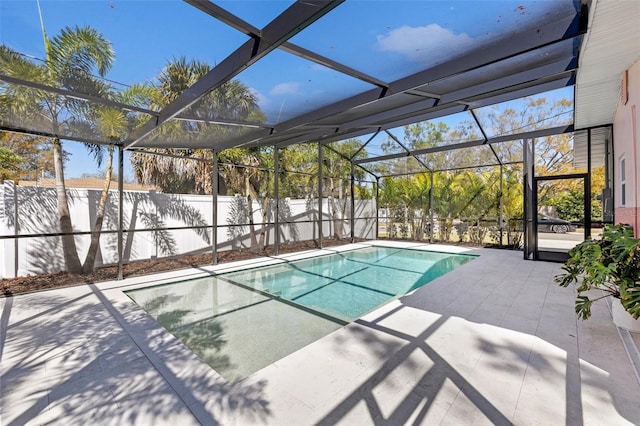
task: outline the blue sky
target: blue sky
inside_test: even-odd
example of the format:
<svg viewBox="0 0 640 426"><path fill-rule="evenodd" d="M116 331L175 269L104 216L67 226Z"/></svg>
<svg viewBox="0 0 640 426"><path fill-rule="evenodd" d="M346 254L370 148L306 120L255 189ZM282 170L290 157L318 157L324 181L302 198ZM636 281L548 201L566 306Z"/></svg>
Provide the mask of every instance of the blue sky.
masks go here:
<svg viewBox="0 0 640 426"><path fill-rule="evenodd" d="M292 42L366 72L385 81L393 81L469 49L483 45L495 37L547 18L546 13L572 13L573 2L568 0L511 2L482 0L476 1L400 1L348 0L308 29L293 38ZM47 34L53 38L64 26L91 25L112 42L116 55L116 63L107 78L126 84L151 81L171 59L182 55L215 65L247 40L246 36L208 16L184 2L171 0L140 1L126 0L86 0L80 1L40 0ZM278 52L260 61L237 76L255 92L270 123L280 122L311 109L369 89L369 85L283 52ZM36 0L1 0L0 5L0 37L2 42L25 54L40 58L45 57ZM235 1L217 3L260 29L290 5L288 1ZM95 168L78 143L65 146L75 157L68 165L68 176L78 176Z"/></svg>

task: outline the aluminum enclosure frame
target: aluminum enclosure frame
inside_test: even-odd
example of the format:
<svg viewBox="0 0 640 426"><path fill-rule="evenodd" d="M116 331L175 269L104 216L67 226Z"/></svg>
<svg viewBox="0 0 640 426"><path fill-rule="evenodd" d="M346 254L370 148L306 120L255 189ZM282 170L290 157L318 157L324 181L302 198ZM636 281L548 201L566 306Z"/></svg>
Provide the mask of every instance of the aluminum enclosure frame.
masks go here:
<svg viewBox="0 0 640 426"><path fill-rule="evenodd" d="M203 13L250 37L240 46L173 102L158 111L56 88L0 73L0 83L17 85L65 97L79 99L95 104L148 114L152 117L126 140L118 143L108 140L89 140L10 121L0 118L0 130L85 142L118 145L119 189L121 197L123 150L175 148L212 150L216 170L218 153L228 148L266 146L275 147L276 159L279 148L301 143L318 142L320 152L332 142L362 136L385 132L404 148L402 153L363 158L341 156L351 163L351 237L353 241L354 168L359 167L374 178L377 193L381 176L365 167L367 163L409 156L415 158L428 174L438 171L419 159L418 155L477 146L506 142L574 131L573 125L488 138L477 120L484 138L458 144L415 150L407 149L388 131L396 127L467 111L474 115L475 109L575 84L580 43L587 30L588 7L583 3L573 15L554 18L533 28L521 30L482 49L478 49L394 81L385 81L290 42L291 38L337 8L344 0L308 0L295 2L260 30L209 0L184 0ZM149 136L169 120L200 120L185 112L189 107L210 92L278 49L292 54L366 83L374 88L318 108L278 124L252 123L224 119L207 121L208 124L246 128L245 134L220 140L204 140L165 141ZM481 73L482 80L459 86L450 82ZM214 173L212 186L215 190L212 199L217 199L218 175ZM322 197L322 175L319 171L318 195ZM118 277L122 276L122 257L120 252L118 263ZM122 212L120 212L119 243L122 239ZM506 165L494 151L498 166ZM217 221L214 214L212 238L217 228ZM211 254L216 259L215 237ZM280 242L276 231L276 254ZM276 198L278 173L276 160ZM436 91L432 87L439 84L441 88Z"/></svg>

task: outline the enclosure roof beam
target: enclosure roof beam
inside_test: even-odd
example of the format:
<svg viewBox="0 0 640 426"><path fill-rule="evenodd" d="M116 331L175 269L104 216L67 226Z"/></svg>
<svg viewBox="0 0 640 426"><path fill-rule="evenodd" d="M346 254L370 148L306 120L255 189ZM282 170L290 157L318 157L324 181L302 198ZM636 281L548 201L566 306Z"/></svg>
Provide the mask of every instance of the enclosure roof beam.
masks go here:
<svg viewBox="0 0 640 426"><path fill-rule="evenodd" d="M328 149L336 154L343 159L351 163L352 162L350 158L344 154L338 151L332 147L328 145L324 144L321 145L327 149Z"/></svg>
<svg viewBox="0 0 640 426"><path fill-rule="evenodd" d="M370 125L380 126L384 129L387 129L453 114L467 110L470 105L477 107L494 104L543 92L555 89L569 85L573 76L572 71L565 75L555 76L534 82L526 82L507 90L503 89L490 93L485 93L480 97L468 99L468 103L453 102L451 103L441 103L433 108L416 110L409 114L402 116L395 115L393 110L389 110L377 118L386 118L386 121L373 123ZM368 120L362 120L355 123L363 128ZM338 130L342 127L346 127L346 124L341 124ZM355 124L351 121L348 125Z"/></svg>
<svg viewBox="0 0 640 426"><path fill-rule="evenodd" d="M360 129L354 130L348 133L346 132L338 132L339 129L335 129L334 133L329 133L327 136L327 132L323 130L318 130L314 132L301 135L288 139L283 140L277 144L279 147L283 147L295 144L307 142L311 143L314 142L328 143L370 134L373 130L370 128ZM260 143L248 145L251 146L260 146Z"/></svg>
<svg viewBox="0 0 640 426"><path fill-rule="evenodd" d="M397 137L387 130L384 132L406 151L408 155L410 155L421 165L429 171L433 170L423 161L415 155L412 155L410 150L402 143L400 141Z"/></svg>
<svg viewBox="0 0 640 426"><path fill-rule="evenodd" d="M304 142L311 142L315 140L320 140L324 143L328 143L340 140L367 135L373 131L370 127L363 126L363 128L344 130L336 127L334 133L329 133L325 131L319 130L312 133L297 136L293 138L286 139L278 143L279 147ZM464 111L467 107L463 105L456 105L445 109L434 111L429 111L419 116L417 121L420 121ZM377 124L371 127L383 130L389 129L416 122L416 118L411 118L384 124ZM253 144L256 146L259 144Z"/></svg>
<svg viewBox="0 0 640 426"><path fill-rule="evenodd" d="M433 170L433 173L438 172L442 172L463 170L474 169L478 169L486 167L491 167L500 166L500 164L495 164L477 165L469 166L453 167L455 168L437 169ZM418 174L429 173L428 171L417 171L413 172L410 172L394 174L381 175L378 177L383 178L409 176ZM511 165L522 164L522 161L511 161L502 163L503 166L507 165Z"/></svg>
<svg viewBox="0 0 640 426"><path fill-rule="evenodd" d="M512 162L507 162L499 164L498 163L482 165L464 166L450 168L442 169L436 170L440 172L455 171L473 169L479 169L487 167L492 167L509 165L522 164L522 161L510 161Z"/></svg>
<svg viewBox="0 0 640 426"><path fill-rule="evenodd" d="M356 157L376 136L380 133L381 129L379 127L376 132L372 134L370 138L351 156L350 161L351 161L356 158Z"/></svg>
<svg viewBox="0 0 640 426"><path fill-rule="evenodd" d="M6 132L26 135L31 136L40 136L48 138L57 138L77 142L93 144L100 145L112 145L119 146L119 144L115 144L112 142L108 142L104 140L97 140L85 137L79 137L70 135L58 134L51 132L34 130L32 129L26 129L0 124L0 131Z"/></svg>
<svg viewBox="0 0 640 426"><path fill-rule="evenodd" d="M34 82L24 80L1 74L0 75L0 81L18 85L52 93L69 98L81 100L104 106L125 110L143 113L157 118L161 112L123 103L100 97L73 91L57 88ZM256 123L238 120L219 119L211 120L198 117L181 114L174 118L178 120L200 122L210 124L255 128L270 128L273 126L268 126Z"/></svg>
<svg viewBox="0 0 640 426"><path fill-rule="evenodd" d="M298 143L318 141L329 142L366 135L370 133L372 128L390 129L422 121L462 112L468 109L468 105L455 103L416 112L419 115L411 115L399 118L390 112L390 116L397 118L391 121L375 123L368 125L362 125L358 128L350 129L339 125L334 127L325 125L320 129L288 138L281 136L277 146L285 146ZM527 83L521 88L511 91L494 94L479 100L473 98L472 103L479 106L489 105L544 92L566 86L571 83L573 76L570 72L570 76L555 76L550 82L547 78L543 82ZM232 143L227 141L219 145L220 149L225 149L231 147ZM255 141L246 146L258 146L265 141ZM271 136L277 138L277 133Z"/></svg>
<svg viewBox="0 0 640 426"><path fill-rule="evenodd" d="M388 83L355 69L287 41L280 45L279 49L326 67L379 87L388 87ZM253 38L260 37L260 30L242 19L219 6L209 1L203 0L183 0L187 3L222 22L243 33Z"/></svg>
<svg viewBox="0 0 640 426"><path fill-rule="evenodd" d="M452 108L457 112L463 111L469 106L480 103L488 103L492 96L492 92L479 92L471 90L466 94L476 96L481 96L481 98L468 100L450 99L445 102L446 96L434 95L432 99L423 100L356 119L351 121L332 124L326 124L317 127L334 128L338 131L347 130L355 128L374 127L384 126L386 128L396 127L402 123L411 123L423 120L424 113L432 117L448 115L441 110L433 108L437 106ZM545 76L542 82L535 80L520 81L519 83L509 87L510 91L522 90L535 93L542 87L536 83L547 85L551 79L555 87L565 87L574 70L572 70L550 76ZM504 86L492 86L495 92L504 92ZM315 124L309 124L304 128L313 128ZM499 96L505 98L505 94L497 94ZM390 125L389 120L393 120L394 125ZM562 66L567 66L565 61ZM473 86L469 89L473 89L477 86Z"/></svg>
<svg viewBox="0 0 640 426"><path fill-rule="evenodd" d="M279 49L315 63L339 72L383 89L389 88L389 83L385 82L367 74L321 55L289 42L286 42L281 45Z"/></svg>
<svg viewBox="0 0 640 426"><path fill-rule="evenodd" d="M482 139L469 141L450 145L444 145L428 148L410 151L412 155L433 153L438 152L461 149L488 144L492 144L524 139L535 138L573 132L573 125L569 125L550 128L515 134L498 136L487 140ZM404 153L398 153L372 158L361 159L355 160L355 163L362 164L391 159L405 157L411 154Z"/></svg>
<svg viewBox="0 0 640 426"><path fill-rule="evenodd" d="M346 129L350 129L365 126L380 126L380 124L391 119L398 117L410 115L416 115L428 110L436 106L438 102L438 99L428 98L419 101L381 112L356 119L348 122L341 123L335 127Z"/></svg>
<svg viewBox="0 0 640 426"><path fill-rule="evenodd" d="M441 95L440 103L450 103L475 97L483 94L500 90L506 87L513 87L521 85L528 82L533 82L545 77L566 75L577 69L578 63L574 53L568 52L567 57L548 64L526 70L521 72L510 74L504 77L493 79L484 83L477 84Z"/></svg>
<svg viewBox="0 0 640 426"><path fill-rule="evenodd" d="M158 116L159 112L122 103L100 97L53 87L43 84L12 77L4 74L0 74L0 81L3 81L7 83L14 84L38 90L44 91L66 97L90 102L105 106L144 113L154 116Z"/></svg>
<svg viewBox="0 0 640 426"><path fill-rule="evenodd" d="M482 135L485 142L485 144L488 140L487 134L486 133L483 127L473 109L469 109L469 111L471 115L479 129Z"/></svg>
<svg viewBox="0 0 640 426"><path fill-rule="evenodd" d="M502 164L502 162L501 160L497 154L493 146L493 145L490 144L488 145L497 161L498 161L498 163Z"/></svg>
<svg viewBox="0 0 640 426"><path fill-rule="evenodd" d="M395 177L412 176L419 174L432 173L433 173L433 171L421 170L422 171L417 171L394 174L382 175L378 176L381 178Z"/></svg>
<svg viewBox="0 0 640 426"><path fill-rule="evenodd" d="M366 168L361 165L357 164L355 164L355 166L360 168L367 173L377 179L378 179L378 175L377 175L373 172Z"/></svg>
<svg viewBox="0 0 640 426"><path fill-rule="evenodd" d="M370 163L400 158L412 156L408 151L403 153L396 153L390 154L374 157L362 159L355 160L355 163L360 164ZM431 152L436 152L448 150L451 147L457 146L463 144L458 144L454 145L448 145L431 148L428 149L437 149L436 151L428 151ZM474 146L481 145L483 141L472 141L473 143L469 142L465 142L465 147L469 147ZM424 154L424 152L420 152L417 154ZM443 147L445 149L438 149Z"/></svg>
<svg viewBox="0 0 640 426"><path fill-rule="evenodd" d="M255 129L260 128L270 129L273 127L267 125L251 122L239 120L233 120L221 118L211 119L204 119L200 117L191 116L183 114L181 114L173 118L176 120L196 122L207 124L230 126L236 127L255 128Z"/></svg>
<svg viewBox="0 0 640 426"><path fill-rule="evenodd" d="M185 109L192 105L210 92L228 81L311 24L342 3L344 0L325 1L321 0L307 0L294 3L277 17L264 27L260 33L260 37L253 37L237 49L193 85L186 90L176 99L160 111L159 117L146 122L126 145L125 148L129 149L135 145L165 122L176 116Z"/></svg>
<svg viewBox="0 0 640 426"><path fill-rule="evenodd" d="M347 156L330 146L325 144L320 144L324 147L328 149L336 154L345 160L351 163L352 163L351 159ZM372 172L366 168L358 164L353 163L355 164L354 165L360 168L374 177L377 178L377 175Z"/></svg>
<svg viewBox="0 0 640 426"><path fill-rule="evenodd" d="M293 129L346 111L391 95L419 88L429 83L443 78L457 75L533 51L537 49L580 36L587 30L580 25L580 14L572 16L566 16L550 22L543 24L534 31L522 31L506 39L498 40L486 48L474 50L468 54L434 66L405 78L396 81L390 84L389 88L376 88L315 110L274 126L274 133L278 133ZM257 141L269 135L267 130L258 130L231 140L226 145L230 147Z"/></svg>
<svg viewBox="0 0 640 426"><path fill-rule="evenodd" d="M470 109L469 111L473 118L476 124L481 132L486 144L488 140L488 139L487 135L483 127L473 109ZM501 164L501 161L492 145L490 143L489 146L493 154L497 161Z"/></svg>
<svg viewBox="0 0 640 426"><path fill-rule="evenodd" d="M531 131L514 134L510 134L497 136L490 138L487 143L491 144L498 143L506 142L530 138L536 138L557 135L561 134L574 132L574 127L572 123L571 125L567 125L535 130Z"/></svg>
<svg viewBox="0 0 640 426"><path fill-rule="evenodd" d="M125 110L143 113L157 118L161 112L123 103L100 97L53 87L38 83L24 80L5 75L0 74L0 81L18 85L52 93L69 98L81 100L104 106ZM200 122L208 124L213 124L233 126L253 128L272 128L270 126L239 120L217 119L213 120L181 114L174 118L178 120Z"/></svg>
<svg viewBox="0 0 640 426"><path fill-rule="evenodd" d="M157 152L134 148L129 151L132 152L156 156L174 158L184 160L195 161L208 163L212 162L210 158L203 158L184 156L162 152ZM227 165L242 168L249 168L268 172L273 171L274 168L241 164L222 161L217 161L221 165ZM287 173L314 176L318 175L315 173L303 172L299 171L285 170ZM375 178L379 177L376 174L361 165L355 165ZM327 147L347 161L349 161L349 158L330 147Z"/></svg>
<svg viewBox="0 0 640 426"><path fill-rule="evenodd" d="M189 4L210 16L215 18L220 21L245 34L252 38L260 36L260 30L241 18L227 11L227 10L212 2L207 0L182 0L186 3Z"/></svg>
<svg viewBox="0 0 640 426"><path fill-rule="evenodd" d="M467 99L503 90L507 87L515 89L519 86L528 86L542 78L548 78L558 79L569 76L577 67L577 61L574 54L570 52L570 57L545 65L501 78L494 79L484 83L473 85L457 91L443 94L428 93L416 90L405 91L405 93L429 98L420 101L357 119L349 122L333 125L333 127L346 128L351 128L369 125L378 125L386 120L408 114L417 115L437 105L456 104L468 106L474 104Z"/></svg>
<svg viewBox="0 0 640 426"><path fill-rule="evenodd" d="M196 161L210 163L212 159L208 158L203 158L173 154L166 152L151 151L143 149L134 148L128 151L132 153L137 153L162 157L174 158L183 160Z"/></svg>

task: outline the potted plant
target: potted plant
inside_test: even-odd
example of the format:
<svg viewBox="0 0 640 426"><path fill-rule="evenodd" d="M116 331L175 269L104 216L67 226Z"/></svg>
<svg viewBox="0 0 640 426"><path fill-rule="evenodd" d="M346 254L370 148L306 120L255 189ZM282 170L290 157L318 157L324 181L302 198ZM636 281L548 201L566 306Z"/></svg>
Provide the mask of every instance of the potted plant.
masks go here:
<svg viewBox="0 0 640 426"><path fill-rule="evenodd" d="M575 310L579 318L586 320L591 316L591 305L597 300L611 296L619 300L612 304L613 319L617 326L635 331L640 331L640 321L637 320L640 315L640 240L634 237L632 228L628 225L606 225L603 231L601 239L595 239L589 238L576 246L569 251L569 258L562 267L565 272L554 277L556 281L562 288L578 282ZM599 288L604 294L594 296L590 291Z"/></svg>

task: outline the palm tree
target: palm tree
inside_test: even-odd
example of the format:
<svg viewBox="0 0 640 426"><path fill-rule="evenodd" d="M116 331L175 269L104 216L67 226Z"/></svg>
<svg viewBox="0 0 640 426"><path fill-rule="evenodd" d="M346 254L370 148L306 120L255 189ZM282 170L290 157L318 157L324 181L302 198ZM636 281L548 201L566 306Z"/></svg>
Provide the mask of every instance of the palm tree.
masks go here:
<svg viewBox="0 0 640 426"><path fill-rule="evenodd" d="M358 158L363 158L367 156L366 149L359 150L363 143L357 139L349 139L332 144L333 150L325 150L323 165L323 173L325 177L323 184L323 191L328 195L330 212L333 224L333 235L338 241L345 237L344 227L348 205L351 168L351 163L343 157L335 152L339 152L350 158L358 152ZM364 173L361 169L355 168L355 178L360 179L364 177Z"/></svg>
<svg viewBox="0 0 640 426"><path fill-rule="evenodd" d="M465 204L465 189L461 181L461 172L436 172L434 175L434 185L433 189L434 195L434 210L438 217L440 234L439 236L441 241L449 241L453 227L453 219L457 218L459 213Z"/></svg>
<svg viewBox="0 0 640 426"><path fill-rule="evenodd" d="M67 27L61 30L60 34L51 39L43 32L46 58L43 64L36 64L27 60L16 52L5 46L0 50L0 66L3 73L13 77L34 81L56 88L97 96L104 96L107 86L95 74L104 77L113 64L114 53L110 42L93 28L76 26L72 28ZM74 127L81 127L82 121L87 115L87 103L75 99L16 85L6 85L3 99L14 113L20 110L30 109L30 114L38 119L40 123L47 126L49 133L57 135L73 134ZM64 176L63 146L60 137L56 136L52 140L58 209L58 213L65 263L68 271L74 273L82 272L82 266L77 251L70 214Z"/></svg>
<svg viewBox="0 0 640 426"><path fill-rule="evenodd" d="M234 80L222 84L183 112L185 114L198 120L176 120L166 123L154 133L153 137L164 139L173 139L182 140L195 137L201 140L209 140L222 138L231 131L228 127L205 123L219 119L260 122L264 120L264 115L259 111L255 94L241 82ZM161 190L167 192L212 193L212 151L203 149L152 149L147 151L168 155L156 155L138 152L132 152L131 160L135 175L140 182L155 185ZM246 168L239 165L257 166L261 164L260 152L241 148L226 151L221 158L237 164L224 164L219 172L226 177L224 182L218 176L219 186L225 194L227 183L246 198L249 207L248 216L253 249L263 248L264 242L264 225L259 244L254 227L252 203L261 196L260 188L262 179L261 172L255 168ZM211 70L211 65L182 57L170 61L157 78L156 93L151 107L155 109L162 108L174 100Z"/></svg>
<svg viewBox="0 0 640 426"><path fill-rule="evenodd" d="M205 96L189 108L183 113L199 120L176 120L166 123L154 133L154 138L177 139L192 138L195 133L199 139L205 140L224 137L230 130L224 126L206 124L207 120L213 121L217 119L240 120L259 122L264 120L263 114L258 110L257 97L247 86L235 79L225 83ZM146 184L154 184L164 191L173 192L178 191L182 192L211 193L211 161L193 161L191 159L210 160L212 156L211 150L191 149L152 149L147 151L173 155L172 157L132 152L131 161L138 180ZM155 103L152 108L162 108L174 100L212 69L207 63L180 57L169 62L157 78ZM247 162L252 159L248 155Z"/></svg>
<svg viewBox="0 0 640 426"><path fill-rule="evenodd" d="M412 232L414 240L422 240L424 236L424 232L430 219L430 196L431 184L429 175L422 173L413 176L406 186L405 192L406 202L409 209L408 215L413 228Z"/></svg>
<svg viewBox="0 0 640 426"><path fill-rule="evenodd" d="M269 193L273 182L262 168L266 157L258 148L234 148L223 152L220 159L224 161L222 169L228 188L244 197L244 208L240 211L244 212L243 217L231 218L236 222L248 221L252 251L259 251L264 248L265 238L265 222L267 221L269 201ZM263 219L259 241L256 232L254 218L253 200L263 200Z"/></svg>
<svg viewBox="0 0 640 426"><path fill-rule="evenodd" d="M99 246L99 242L113 173L113 157L115 145L122 142L133 129L142 123L144 119L128 111L107 106L98 108L93 112L92 123L95 123L96 131L102 138L112 142L108 146L93 144L84 144L93 153L99 168L102 163L105 149L108 153L105 166L105 178L96 213L96 218L92 229L90 245L82 267L84 273L88 273L93 270ZM153 94L152 89L148 86L135 84L122 91L110 91L106 94L109 99L125 104L140 106L148 105Z"/></svg>

